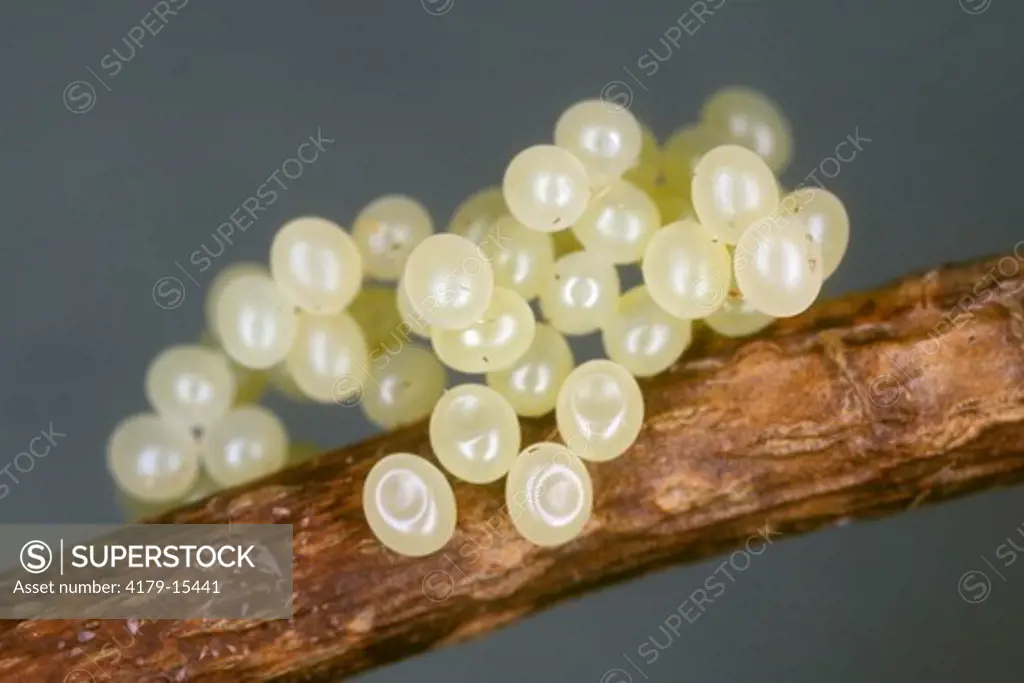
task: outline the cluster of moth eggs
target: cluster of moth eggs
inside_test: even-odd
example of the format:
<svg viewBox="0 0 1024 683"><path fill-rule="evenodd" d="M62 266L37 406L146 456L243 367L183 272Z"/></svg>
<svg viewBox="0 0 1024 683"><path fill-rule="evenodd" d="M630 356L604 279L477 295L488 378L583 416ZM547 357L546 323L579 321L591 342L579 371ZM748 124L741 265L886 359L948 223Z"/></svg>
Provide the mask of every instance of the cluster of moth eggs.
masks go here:
<svg viewBox="0 0 1024 683"><path fill-rule="evenodd" d="M115 481L129 496L149 501L176 501L195 496L196 481L223 487L243 483L280 469L288 461L288 439L280 419L253 403L262 377L290 395L320 402L358 403L373 422L390 429L429 417L430 446L442 467L459 480L482 484L506 478L506 501L513 523L528 540L546 546L570 541L588 520L594 491L583 460L604 461L625 453L639 434L644 402L635 378L659 374L686 351L695 319L730 337L755 333L776 318L795 315L809 307L845 252L849 227L842 203L824 188L804 188L782 196L776 178L792 156L792 134L777 107L759 93L729 88L708 99L699 124L679 129L662 147L631 113L595 100L576 103L558 118L553 143L529 147L510 160L501 186L478 191L459 206L444 233L435 233L428 211L412 198L392 194L373 201L356 216L351 233L326 219L306 217L285 224L272 241L269 270L249 263L223 270L208 291L206 317L212 345L173 347L156 357L147 374L146 389L154 413L130 418L117 426L107 456ZM375 463L364 484L363 511L376 538L398 553L421 556L442 548L455 531L455 494L442 471L417 454L392 454ZM519 417L538 417L554 410L562 441L522 448ZM608 358L576 365L566 337L599 332ZM486 384L463 384L446 391L446 368L486 376ZM619 270L639 265L644 283L622 293ZM433 352L411 340L415 335L429 340ZM538 300L540 323L529 301Z"/></svg>

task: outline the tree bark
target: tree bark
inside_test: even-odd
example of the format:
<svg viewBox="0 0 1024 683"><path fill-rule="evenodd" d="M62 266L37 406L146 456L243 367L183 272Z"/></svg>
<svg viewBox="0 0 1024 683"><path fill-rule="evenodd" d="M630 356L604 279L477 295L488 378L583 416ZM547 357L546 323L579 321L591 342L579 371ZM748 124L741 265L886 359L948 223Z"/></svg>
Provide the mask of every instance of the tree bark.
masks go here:
<svg viewBox="0 0 1024 683"><path fill-rule="evenodd" d="M190 683L332 680L485 633L570 597L654 570L719 553L746 543L751 552L763 541L857 518L901 511L966 492L1014 483L1024 478L1024 317L1020 260L1009 256L917 274L878 290L821 303L800 317L779 322L750 341L732 341L703 333L676 367L644 385L648 416L637 443L623 458L589 467L596 490L594 515L578 540L553 550L534 547L515 533L503 508L503 486L454 484L460 515L456 536L441 553L417 560L395 556L375 542L361 514L361 484L369 468L384 453L402 451L431 455L424 423L330 453L245 488L224 491L200 503L165 514L159 521L182 523L293 523L295 618L286 621L6 622L0 627L0 680L52 682L186 680ZM524 423L524 443L557 437L551 417Z"/></svg>

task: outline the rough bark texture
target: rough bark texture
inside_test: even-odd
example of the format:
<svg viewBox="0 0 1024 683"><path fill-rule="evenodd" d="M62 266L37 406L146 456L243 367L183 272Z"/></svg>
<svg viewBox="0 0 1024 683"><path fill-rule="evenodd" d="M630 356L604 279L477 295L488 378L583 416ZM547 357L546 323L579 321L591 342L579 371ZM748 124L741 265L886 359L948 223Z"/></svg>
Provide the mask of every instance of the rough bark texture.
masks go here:
<svg viewBox="0 0 1024 683"><path fill-rule="evenodd" d="M783 534L802 532L851 518L894 512L973 490L1013 483L1024 478L1024 313L1020 304L1024 283L1017 258L940 268L881 289L820 304L802 317L780 322L751 341L736 342L704 335L673 370L644 385L648 418L636 446L621 459L590 468L597 489L594 516L579 539L558 549L539 549L522 540L508 525L500 484L483 487L455 484L460 516L457 535L442 553L416 561L386 553L372 538L360 512L361 483L370 466L385 452L405 451L430 455L424 424L331 453L247 488L227 491L161 518L167 522L271 522L295 524L295 617L288 622L164 621L151 623L7 622L0 626L0 680L78 683L88 681L327 681L485 633L569 597L660 568L722 552L769 528ZM551 418L524 424L526 443L556 436Z"/></svg>

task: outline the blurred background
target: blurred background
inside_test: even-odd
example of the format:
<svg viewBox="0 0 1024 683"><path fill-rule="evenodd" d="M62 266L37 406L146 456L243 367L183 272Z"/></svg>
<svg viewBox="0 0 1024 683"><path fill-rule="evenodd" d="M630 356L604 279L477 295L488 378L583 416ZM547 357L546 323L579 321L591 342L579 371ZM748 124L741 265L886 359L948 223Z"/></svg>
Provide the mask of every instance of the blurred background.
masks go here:
<svg viewBox="0 0 1024 683"><path fill-rule="evenodd" d="M793 188L813 172L845 202L853 223L850 250L825 295L878 285L907 271L1011 250L1024 233L1018 222L1024 129L1024 5L1006 0L575 1L387 0L355 3L167 0L174 13L115 72L108 58L154 3L9 0L0 10L0 179L5 208L0 251L0 472L0 522L117 521L124 518L102 456L109 431L125 415L146 410L141 381L149 360L165 346L196 340L202 330L204 291L220 268L245 259L265 262L274 230L297 214L320 214L347 226L360 208L376 196L400 191L424 201L440 228L465 196L499 180L508 159L525 146L550 140L556 116L574 101L605 95L627 103L660 137L695 119L701 102L722 85L751 85L776 99L792 122L797 148L783 184ZM1024 567L1010 543L1024 549L1024 493L1011 490L982 495L880 521L847 525L802 538L778 539L652 661L636 654L652 636L665 645L661 624L722 563L722 558L660 574L575 601L476 642L366 674L359 681L506 681L627 683L645 681L1003 681L1020 672ZM279 199L202 271L188 260L221 224L317 131L333 142L280 191ZM296 403L272 393L266 402L283 416L293 439L328 449L363 439L376 431L356 410ZM33 436L50 429L61 434L48 456L21 472L10 463ZM862 141L854 159L835 167L825 161L849 135Z"/></svg>

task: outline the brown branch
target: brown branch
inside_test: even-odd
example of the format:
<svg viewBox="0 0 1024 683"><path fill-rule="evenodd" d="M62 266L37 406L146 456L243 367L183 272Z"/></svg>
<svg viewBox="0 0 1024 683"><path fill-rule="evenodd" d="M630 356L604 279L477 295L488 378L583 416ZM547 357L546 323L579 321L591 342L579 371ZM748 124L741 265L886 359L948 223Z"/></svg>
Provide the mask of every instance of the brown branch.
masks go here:
<svg viewBox="0 0 1024 683"><path fill-rule="evenodd" d="M507 523L501 486L455 485L460 514L457 536L440 554L414 561L384 552L371 537L360 510L360 485L371 464L391 450L429 454L425 428L419 425L335 452L244 489L231 490L165 516L163 522L288 522L295 526L295 615L289 622L164 621L145 624L130 637L123 622L6 622L0 629L0 680L52 682L186 680L190 683L230 681L326 681L479 635L574 595L663 567L719 553L758 533L798 533L851 518L899 511L969 491L1017 482L1024 477L1024 314L1020 302L1024 284L1017 259L1007 258L933 270L875 291L820 304L802 317L778 323L755 340L742 343L705 336L678 366L645 386L648 420L635 447L621 459L591 468L597 491L593 518L579 540L558 549L539 549L522 540ZM525 442L554 436L552 419L525 424ZM75 668L94 673L94 679L67 677Z"/></svg>

